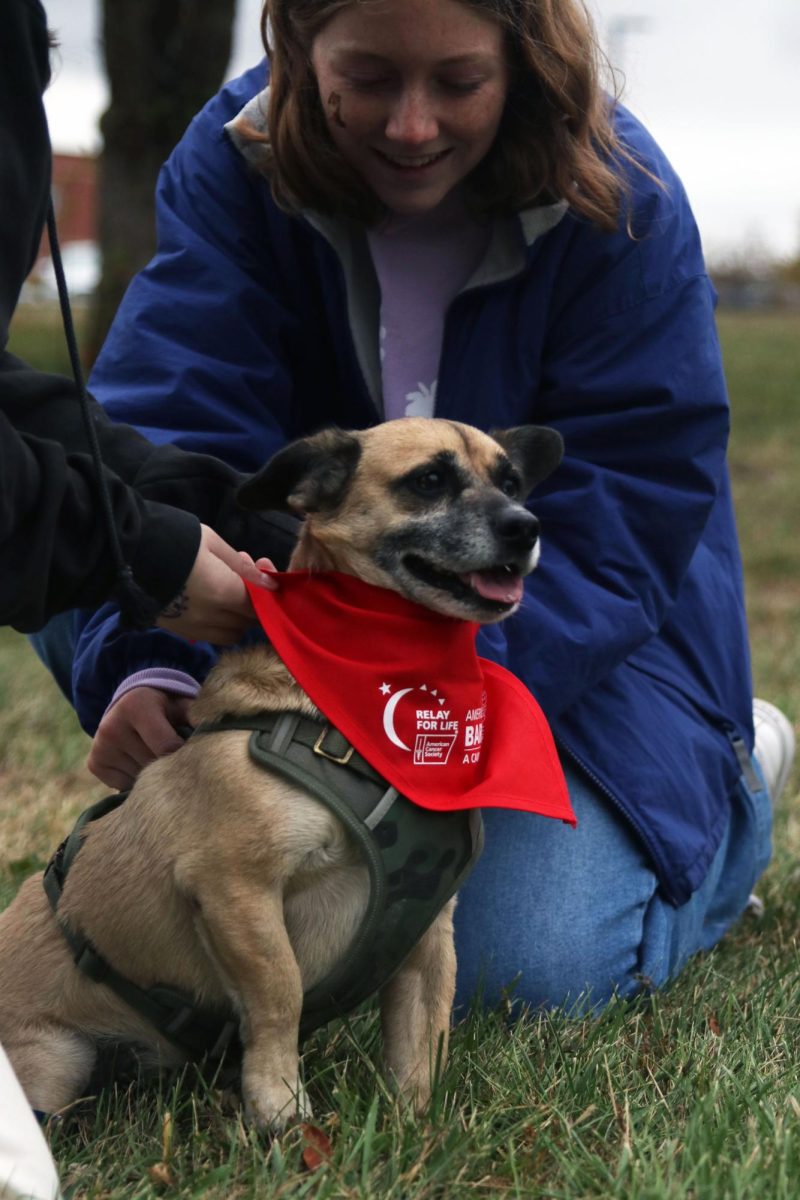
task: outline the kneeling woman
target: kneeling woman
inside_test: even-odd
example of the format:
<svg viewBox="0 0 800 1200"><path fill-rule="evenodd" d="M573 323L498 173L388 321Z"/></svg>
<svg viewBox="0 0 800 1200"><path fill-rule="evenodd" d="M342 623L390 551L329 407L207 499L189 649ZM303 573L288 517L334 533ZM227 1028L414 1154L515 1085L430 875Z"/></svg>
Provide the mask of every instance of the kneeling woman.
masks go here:
<svg viewBox="0 0 800 1200"><path fill-rule="evenodd" d="M158 191L159 252L130 288L96 368L92 388L115 418L253 470L287 440L327 424L360 428L390 417L435 413L489 429L533 422L558 428L567 448L562 466L532 497L544 531L544 555L515 618L480 635L480 652L512 669L534 693L552 723L579 823L577 831L517 812L487 812L487 848L456 910L460 999L466 1003L479 986L490 1003L509 985L524 1003L589 1007L666 982L696 950L712 946L739 915L770 854L770 800L753 751L753 714L740 564L725 461L729 408L700 241L682 186L650 135L599 83L595 38L582 5L569 0L267 0L262 27L269 59L224 88L195 119L163 170ZM163 633L123 634L109 609L85 623L75 655L75 700L85 727L97 734L91 765L111 785L124 785L152 755L178 743L171 726L213 660L211 647L184 644Z"/></svg>

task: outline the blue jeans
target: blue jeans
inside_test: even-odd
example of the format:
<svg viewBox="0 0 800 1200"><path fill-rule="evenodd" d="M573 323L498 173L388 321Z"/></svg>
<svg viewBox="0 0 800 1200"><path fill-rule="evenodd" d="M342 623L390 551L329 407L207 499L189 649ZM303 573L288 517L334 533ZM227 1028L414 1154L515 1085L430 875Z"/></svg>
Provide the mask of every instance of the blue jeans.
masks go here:
<svg viewBox="0 0 800 1200"><path fill-rule="evenodd" d="M564 770L578 825L577 830L541 816L500 809L484 810L487 847L459 896L455 919L458 965L457 1006L463 1009L479 991L486 1005L494 1005L508 988L515 1001L535 1007L562 1007L577 1014L602 1007L615 995L626 997L661 986L676 976L693 953L712 948L743 911L753 887L769 861L771 849L771 806L766 789L751 792L742 779L732 798L729 825L703 885L677 910L661 896L658 882L639 839L628 823L583 776L568 766Z"/></svg>

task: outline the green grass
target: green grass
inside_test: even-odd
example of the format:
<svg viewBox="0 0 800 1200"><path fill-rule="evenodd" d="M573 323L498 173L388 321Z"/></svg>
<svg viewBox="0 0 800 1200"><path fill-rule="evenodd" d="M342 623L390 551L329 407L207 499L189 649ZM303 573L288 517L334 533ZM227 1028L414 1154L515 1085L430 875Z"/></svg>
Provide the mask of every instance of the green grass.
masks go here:
<svg viewBox="0 0 800 1200"><path fill-rule="evenodd" d="M796 1196L800 1174L800 962L797 939L800 898L800 810L796 769L777 817L775 858L759 889L768 906L764 919L745 918L712 954L697 957L674 985L647 1003L613 1006L597 1021L535 1015L511 1028L502 1011L474 1015L454 1029L451 1056L427 1120L416 1122L388 1096L380 1080L377 1020L371 1012L314 1037L304 1063L317 1123L332 1140L333 1159L313 1174L302 1166L302 1134L296 1128L273 1142L245 1128L231 1090L190 1070L176 1079L107 1088L48 1132L70 1197L103 1200L160 1196L226 1198L297 1196L336 1200L440 1200L465 1197L628 1198L639 1200L780 1200ZM744 557L757 692L780 703L796 723L800 714L800 487L800 316L722 315L720 325L733 405L731 462ZM102 792L81 766L89 742L22 638L5 630L0 636L0 821L5 899L63 835L73 814ZM40 342L30 318L15 347L27 338L31 358ZM48 365L63 370L53 336L47 336Z"/></svg>
<svg viewBox="0 0 800 1200"><path fill-rule="evenodd" d="M70 363L60 311L57 305L32 305L22 304L18 308L13 319L8 349L13 353L42 370L70 375ZM85 307L75 306L74 313L76 325L80 329L85 317Z"/></svg>
<svg viewBox="0 0 800 1200"><path fill-rule="evenodd" d="M725 315L719 323L732 401L733 419L730 460L744 563L756 690L780 704L797 720L800 715L800 637L797 630L800 611L800 418L800 315Z"/></svg>

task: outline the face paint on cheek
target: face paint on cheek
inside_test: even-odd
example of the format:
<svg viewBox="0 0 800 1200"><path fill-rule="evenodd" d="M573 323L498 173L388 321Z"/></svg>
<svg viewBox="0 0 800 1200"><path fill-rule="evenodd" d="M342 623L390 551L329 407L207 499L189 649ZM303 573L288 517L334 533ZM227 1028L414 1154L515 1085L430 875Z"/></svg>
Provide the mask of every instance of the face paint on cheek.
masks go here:
<svg viewBox="0 0 800 1200"><path fill-rule="evenodd" d="M346 125L341 116L341 107L342 99L340 94L333 90L328 97L327 104L331 112L331 117L334 123L340 128L345 129Z"/></svg>

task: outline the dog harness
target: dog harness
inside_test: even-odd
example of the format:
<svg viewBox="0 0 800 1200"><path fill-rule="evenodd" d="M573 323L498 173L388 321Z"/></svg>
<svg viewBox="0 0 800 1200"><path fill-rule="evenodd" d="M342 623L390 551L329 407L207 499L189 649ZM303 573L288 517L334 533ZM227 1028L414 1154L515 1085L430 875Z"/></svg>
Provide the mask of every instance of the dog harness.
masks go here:
<svg viewBox="0 0 800 1200"><path fill-rule="evenodd" d="M304 996L300 1030L303 1035L352 1010L386 984L473 868L483 846L483 826L478 808L440 813L413 804L380 776L338 730L325 721L296 713L262 713L249 717L228 717L198 726L190 736L204 736L216 732L250 730L249 753L254 762L304 788L340 819L358 847L368 871L370 889L367 910L343 959ZM191 1058L220 1056L239 1028L232 1009L203 1009L192 995L164 984L141 989L108 963L86 937L58 917L58 906L66 879L89 824L122 805L129 794L125 792L105 798L84 812L45 870L44 888L79 969L95 981L106 985Z"/></svg>

